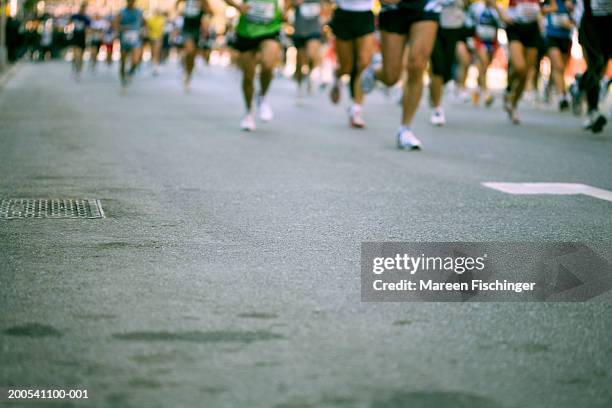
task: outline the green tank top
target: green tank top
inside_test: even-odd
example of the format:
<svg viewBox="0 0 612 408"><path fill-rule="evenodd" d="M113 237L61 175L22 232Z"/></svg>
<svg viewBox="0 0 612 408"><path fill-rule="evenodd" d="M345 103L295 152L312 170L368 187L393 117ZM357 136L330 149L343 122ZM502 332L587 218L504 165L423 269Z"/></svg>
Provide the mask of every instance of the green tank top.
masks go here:
<svg viewBox="0 0 612 408"><path fill-rule="evenodd" d="M251 38L255 38L274 34L280 31L282 24L282 14L278 0L247 0L246 2L250 7L248 12L241 15L236 31L239 36Z"/></svg>

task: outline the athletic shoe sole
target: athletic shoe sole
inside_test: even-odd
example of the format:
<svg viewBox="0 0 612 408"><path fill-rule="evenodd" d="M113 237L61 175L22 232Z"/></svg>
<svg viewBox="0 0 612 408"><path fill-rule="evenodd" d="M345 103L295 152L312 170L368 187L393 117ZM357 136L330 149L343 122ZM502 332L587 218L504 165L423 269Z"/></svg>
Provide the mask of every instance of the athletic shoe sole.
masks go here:
<svg viewBox="0 0 612 408"><path fill-rule="evenodd" d="M603 129L607 123L607 119L602 115L599 115L598 117L592 125L587 128L592 131L594 133L600 133Z"/></svg>

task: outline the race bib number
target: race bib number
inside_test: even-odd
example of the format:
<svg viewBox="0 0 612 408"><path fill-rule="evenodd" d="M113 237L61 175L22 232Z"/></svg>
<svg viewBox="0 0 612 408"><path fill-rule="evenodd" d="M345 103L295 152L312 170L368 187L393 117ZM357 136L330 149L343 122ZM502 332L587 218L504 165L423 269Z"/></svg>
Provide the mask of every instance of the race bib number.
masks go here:
<svg viewBox="0 0 612 408"><path fill-rule="evenodd" d="M266 24L272 22L274 18L276 9L275 3L271 2L261 1L253 1L248 3L250 8L246 15L247 19L253 23L262 24Z"/></svg>
<svg viewBox="0 0 612 408"><path fill-rule="evenodd" d="M74 31L83 31L85 28L85 23L82 21L77 20L77 21L74 22Z"/></svg>
<svg viewBox="0 0 612 408"><path fill-rule="evenodd" d="M565 29L568 25L570 22L569 16L566 14L553 13L552 15L551 13L551 23L553 27Z"/></svg>
<svg viewBox="0 0 612 408"><path fill-rule="evenodd" d="M482 25L478 25L476 28L476 32L479 38L485 41L491 41L496 39L497 35L497 28L492 26Z"/></svg>
<svg viewBox="0 0 612 408"><path fill-rule="evenodd" d="M535 21L540 13L540 9L539 4L535 3L521 3L517 5L517 15L521 21Z"/></svg>
<svg viewBox="0 0 612 408"><path fill-rule="evenodd" d="M138 30L130 30L125 32L124 31L123 40L124 42L129 45L133 45L139 42L140 34Z"/></svg>
<svg viewBox="0 0 612 408"><path fill-rule="evenodd" d="M320 4L318 3L302 3L299 7L300 13L303 17L309 19L313 18L317 18L320 16L321 8Z"/></svg>
<svg viewBox="0 0 612 408"><path fill-rule="evenodd" d="M197 16L200 12L200 6L199 2L195 1L191 0L193 1L187 1L185 5L184 15L188 17L193 17Z"/></svg>

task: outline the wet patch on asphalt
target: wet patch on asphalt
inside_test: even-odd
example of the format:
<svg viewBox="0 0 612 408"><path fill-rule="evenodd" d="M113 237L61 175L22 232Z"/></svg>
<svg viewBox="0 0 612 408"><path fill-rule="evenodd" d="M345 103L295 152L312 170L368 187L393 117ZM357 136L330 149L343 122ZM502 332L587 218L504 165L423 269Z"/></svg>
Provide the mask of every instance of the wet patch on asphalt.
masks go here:
<svg viewBox="0 0 612 408"><path fill-rule="evenodd" d="M573 377L561 379L556 382L567 385L579 385L581 386L589 384L593 381L601 380L607 377L608 373L604 370L599 369L595 369L590 373Z"/></svg>
<svg viewBox="0 0 612 408"><path fill-rule="evenodd" d="M114 319L118 316L110 314L103 314L90 313L86 314L83 314L75 315L75 318L79 319L92 321L109 320Z"/></svg>
<svg viewBox="0 0 612 408"><path fill-rule="evenodd" d="M163 243L156 241L147 241L135 243L134 242L118 241L108 242L100 243L93 245L93 249L104 250L131 249L146 249L150 248L159 249L163 248Z"/></svg>
<svg viewBox="0 0 612 408"><path fill-rule="evenodd" d="M269 319L274 319L278 318L278 315L274 313L256 312L248 312L246 313L241 313L236 316L243 318L258 319L266 320Z"/></svg>
<svg viewBox="0 0 612 408"><path fill-rule="evenodd" d="M11 327L3 331L4 334L12 336L31 337L35 338L40 337L61 337L62 333L54 327L48 325L37 323L27 323L25 324Z"/></svg>
<svg viewBox="0 0 612 408"><path fill-rule="evenodd" d="M209 331L203 332L199 331L179 332L171 332L161 331L159 332L147 331L137 332L117 333L112 335L113 338L126 341L155 342L174 342L213 343L241 343L246 344L261 341L277 340L284 339L284 336L272 332L264 331Z"/></svg>
<svg viewBox="0 0 612 408"><path fill-rule="evenodd" d="M226 391L226 388L221 387L207 386L203 386L198 389L203 393L210 394L210 395L214 395L222 393Z"/></svg>
<svg viewBox="0 0 612 408"><path fill-rule="evenodd" d="M545 344L532 342L527 342L529 343L524 343L513 347L514 351L523 352L529 354L534 354L539 353L546 352L550 350L549 346Z"/></svg>
<svg viewBox="0 0 612 408"><path fill-rule="evenodd" d="M415 392L395 391L379 399L375 400L370 404L370 408L444 408L448 407L457 408L502 408L502 405L489 398L470 393L446 391L419 391Z"/></svg>
<svg viewBox="0 0 612 408"><path fill-rule="evenodd" d="M163 352L147 354L141 354L130 357L131 360L142 364L161 364L173 362L184 356L181 353L174 351L172 352Z"/></svg>
<svg viewBox="0 0 612 408"><path fill-rule="evenodd" d="M155 380L147 378L134 378L127 383L131 387L137 388L152 389L157 389L162 388L163 384Z"/></svg>

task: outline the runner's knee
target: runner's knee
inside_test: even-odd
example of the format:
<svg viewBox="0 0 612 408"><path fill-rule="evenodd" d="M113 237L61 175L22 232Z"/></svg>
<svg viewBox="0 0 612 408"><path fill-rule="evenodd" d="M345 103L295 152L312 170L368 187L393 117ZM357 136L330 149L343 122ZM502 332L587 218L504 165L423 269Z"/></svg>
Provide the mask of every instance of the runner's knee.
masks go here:
<svg viewBox="0 0 612 408"><path fill-rule="evenodd" d="M397 67L395 66L391 67L387 66L383 66L383 78L381 78L381 81L387 86L392 86L396 84L399 80L401 72L400 73L401 67Z"/></svg>
<svg viewBox="0 0 612 408"><path fill-rule="evenodd" d="M428 61L424 53L417 53L412 55L408 62L408 66L409 80L416 80L416 78L412 78L416 75L421 76L426 68ZM421 80L421 78L418 79Z"/></svg>
<svg viewBox="0 0 612 408"><path fill-rule="evenodd" d="M513 62L512 64L512 68L511 68L514 74L521 79L526 77L528 73L528 70L526 65L524 62L518 63Z"/></svg>

